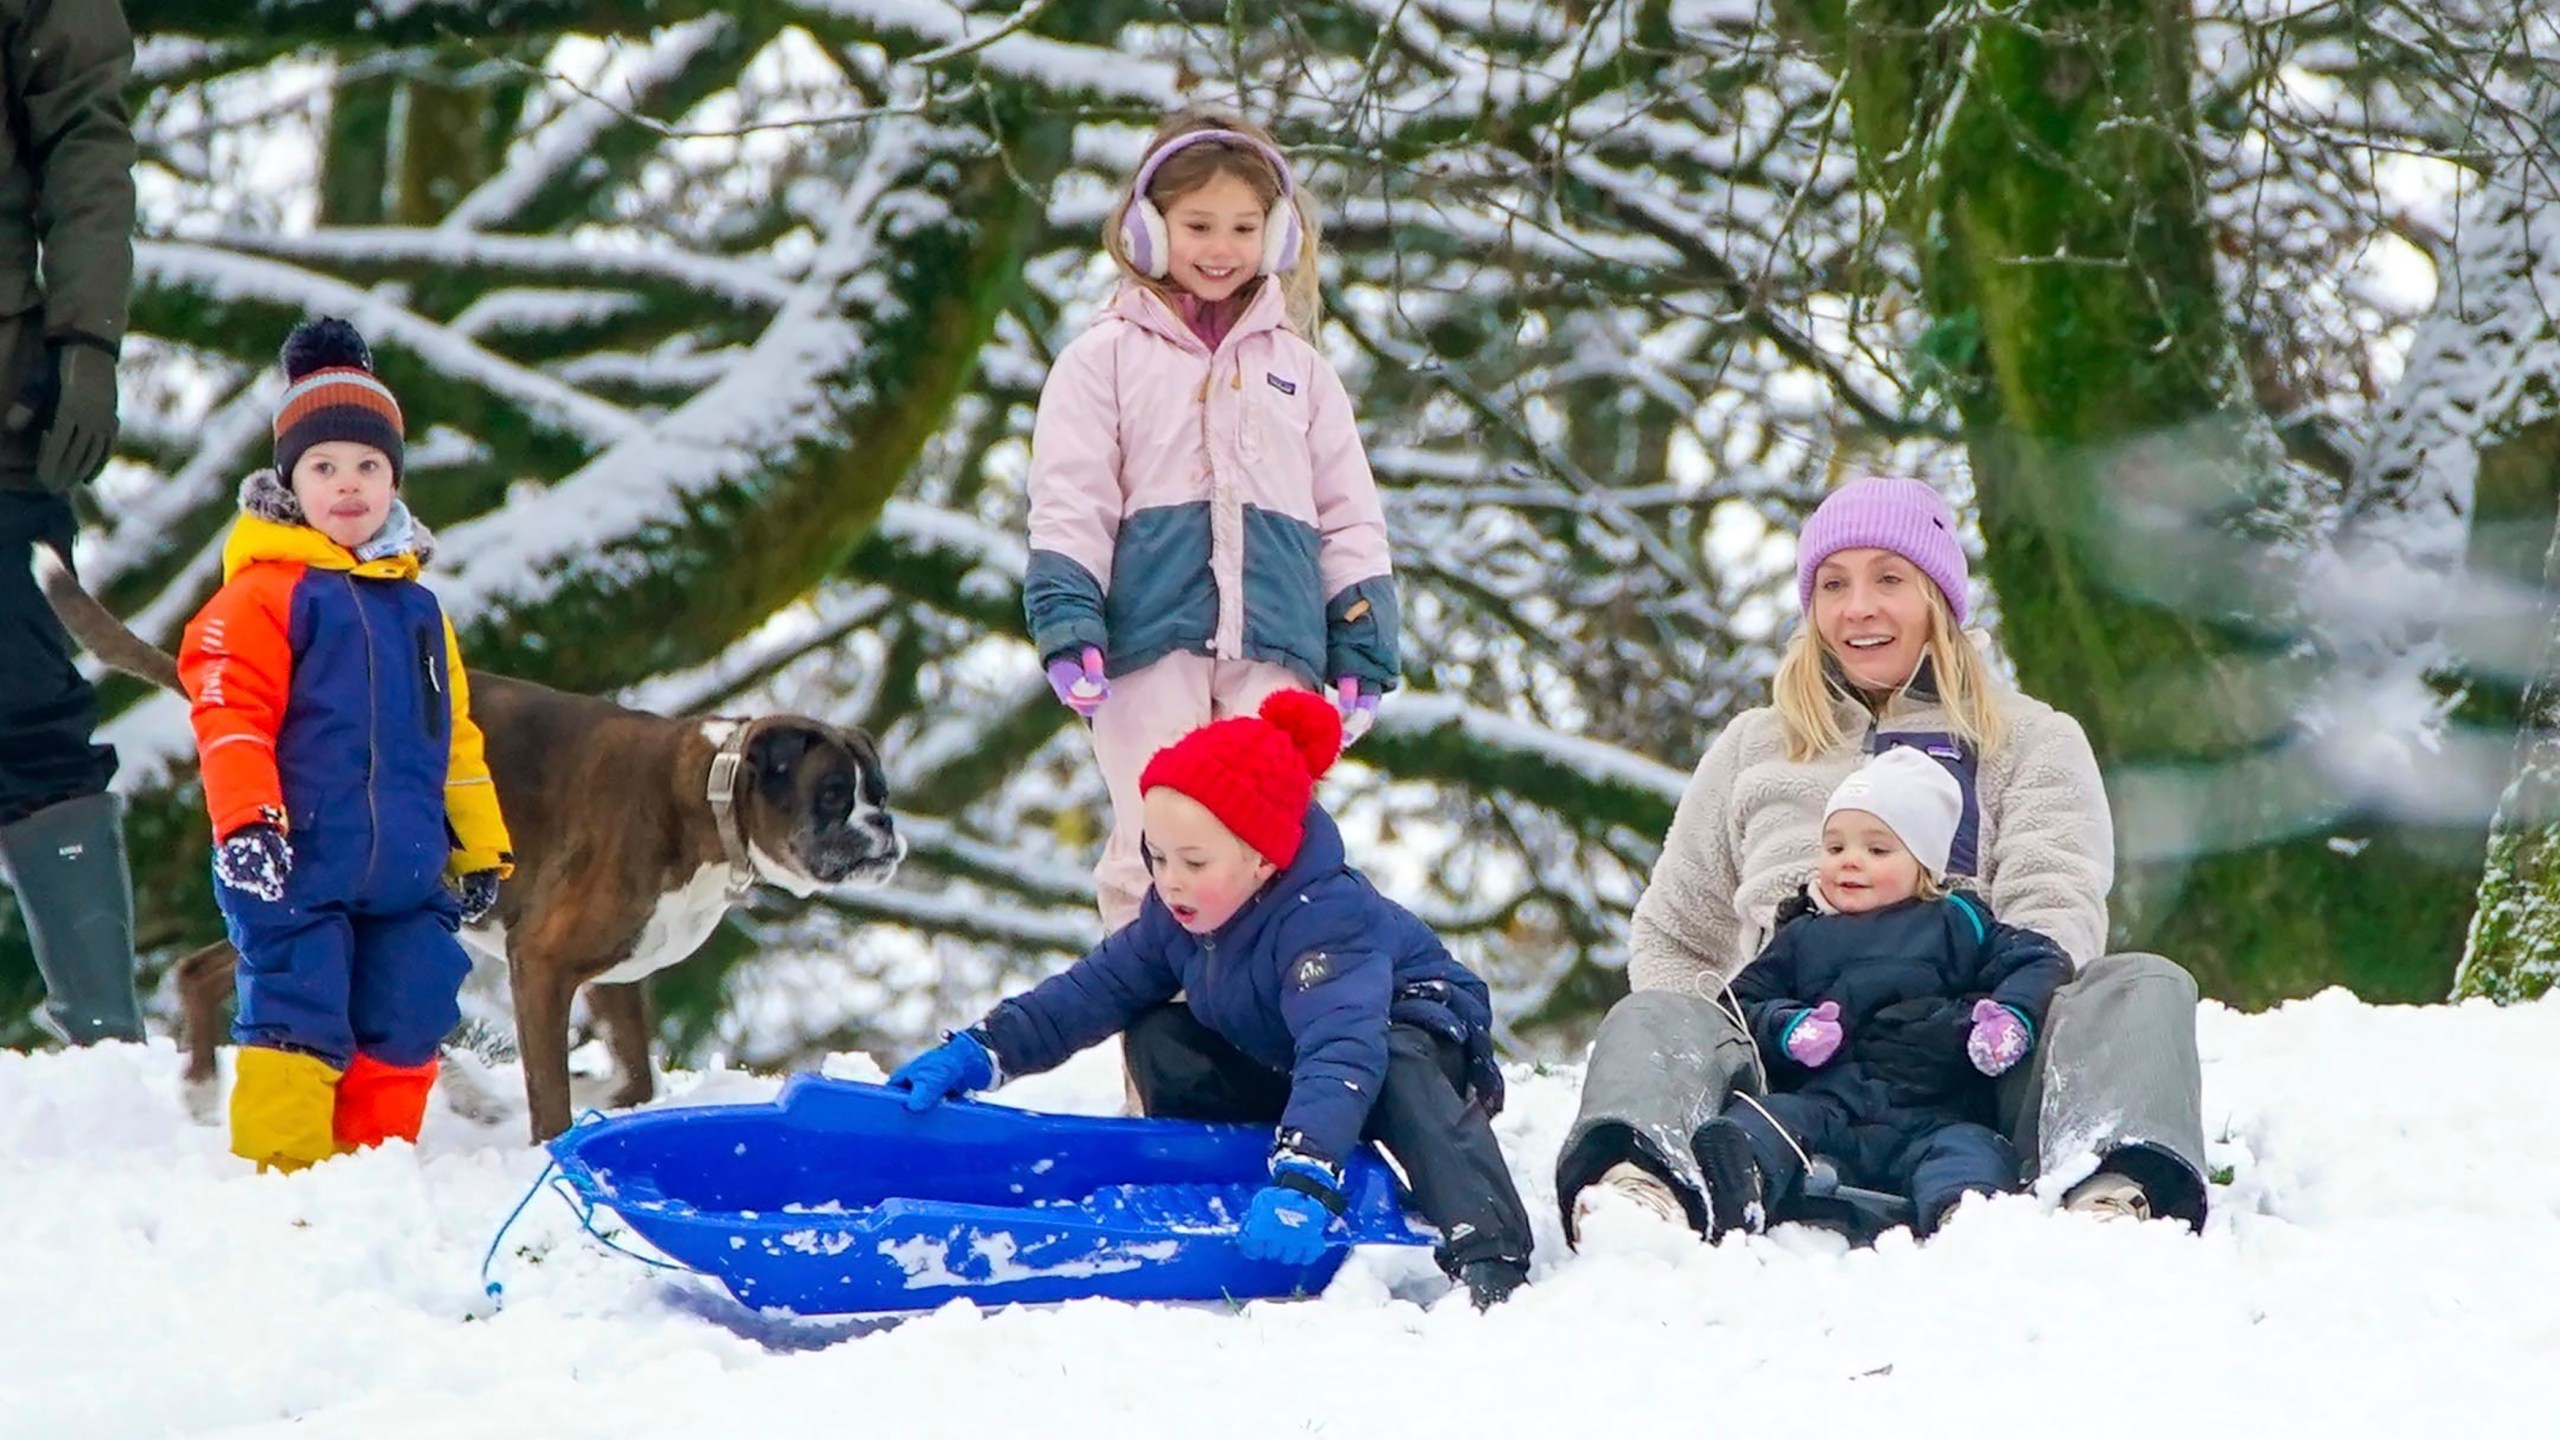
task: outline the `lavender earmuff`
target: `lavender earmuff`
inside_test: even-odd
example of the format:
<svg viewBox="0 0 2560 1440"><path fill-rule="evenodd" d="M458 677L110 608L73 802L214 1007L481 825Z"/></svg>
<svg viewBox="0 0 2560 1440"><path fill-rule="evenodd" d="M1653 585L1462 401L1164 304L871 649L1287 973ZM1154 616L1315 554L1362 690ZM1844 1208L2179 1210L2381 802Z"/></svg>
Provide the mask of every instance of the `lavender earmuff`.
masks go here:
<svg viewBox="0 0 2560 1440"><path fill-rule="evenodd" d="M1258 274L1266 276L1294 268L1301 256L1302 228L1295 200L1296 186L1291 168L1279 150L1249 135L1226 129L1208 129L1185 133L1166 142L1145 160L1132 185L1131 199L1121 216L1123 249L1134 269L1146 277L1162 279L1169 271L1169 230L1165 219L1146 191L1159 167L1175 153L1194 144L1220 140L1244 145L1261 154L1273 167L1281 182L1281 191L1265 221L1263 249Z"/></svg>

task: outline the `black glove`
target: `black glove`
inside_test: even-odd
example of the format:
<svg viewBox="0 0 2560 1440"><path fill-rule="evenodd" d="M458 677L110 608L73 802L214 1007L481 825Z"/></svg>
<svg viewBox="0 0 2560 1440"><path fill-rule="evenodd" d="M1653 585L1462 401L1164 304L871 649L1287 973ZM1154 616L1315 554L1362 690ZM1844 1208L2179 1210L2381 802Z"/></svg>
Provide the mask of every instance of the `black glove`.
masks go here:
<svg viewBox="0 0 2560 1440"><path fill-rule="evenodd" d="M44 490L59 494L96 477L110 455L118 432L118 381L116 356L107 348L84 340L50 341L2 422L12 433L41 432L34 477Z"/></svg>
<svg viewBox="0 0 2560 1440"><path fill-rule="evenodd" d="M464 924L475 923L490 913L498 902L500 889L500 872L494 868L474 871L460 877L454 890L460 903L461 918Z"/></svg>
<svg viewBox="0 0 2560 1440"><path fill-rule="evenodd" d="M1851 1031L1852 1057L1877 1079L1910 1094L1925 1096L1945 1095L1980 1079L1966 1051L1972 1024L1970 999L1922 997L1885 1005Z"/></svg>

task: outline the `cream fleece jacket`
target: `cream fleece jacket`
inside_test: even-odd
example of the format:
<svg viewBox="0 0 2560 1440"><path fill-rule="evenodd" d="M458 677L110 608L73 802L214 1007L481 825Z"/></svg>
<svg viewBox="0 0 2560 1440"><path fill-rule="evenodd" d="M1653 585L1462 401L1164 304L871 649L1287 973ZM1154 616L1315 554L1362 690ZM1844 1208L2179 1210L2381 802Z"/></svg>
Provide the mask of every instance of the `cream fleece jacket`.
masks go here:
<svg viewBox="0 0 2560 1440"><path fill-rule="evenodd" d="M1789 761L1777 710L1763 705L1736 717L1712 744L1684 793L1652 875L1634 911L1628 969L1631 986L1712 995L1759 952L1772 930L1776 906L1815 874L1822 809L1831 791L1862 761L1871 734L1947 731L1946 715L1933 699L1898 695L1880 718L1845 697L1836 702L1847 744L1808 762ZM2094 755L2079 722L2042 702L2005 690L1999 700L2009 730L1997 752L1981 758L1978 771L1980 888L2001 920L2046 934L2081 965L2105 953L2114 858L2111 816Z"/></svg>

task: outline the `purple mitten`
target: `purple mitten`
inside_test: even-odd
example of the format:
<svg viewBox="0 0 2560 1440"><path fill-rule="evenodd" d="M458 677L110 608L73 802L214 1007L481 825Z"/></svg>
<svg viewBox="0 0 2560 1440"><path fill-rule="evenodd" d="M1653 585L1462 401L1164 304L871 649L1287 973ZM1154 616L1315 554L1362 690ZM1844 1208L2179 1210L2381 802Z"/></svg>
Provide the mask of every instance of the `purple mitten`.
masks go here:
<svg viewBox="0 0 2560 1440"><path fill-rule="evenodd" d="M2027 1053L2030 1041L2026 1024L2013 1010L1986 997L1976 1003L1972 1011L1972 1027L1967 1040L1967 1053L1974 1066L1986 1076L1998 1076L2010 1068Z"/></svg>
<svg viewBox="0 0 2560 1440"><path fill-rule="evenodd" d="M1822 1067L1838 1051L1843 1039L1843 1029L1838 1019L1840 1008L1836 1001L1826 1000L1804 1012L1790 1025L1784 1039L1784 1048L1797 1063L1809 1069Z"/></svg>
<svg viewBox="0 0 2560 1440"><path fill-rule="evenodd" d="M1375 721L1379 707L1379 695L1375 690L1367 689L1356 677L1344 676L1336 678L1334 699L1342 719L1344 736L1343 743L1346 748L1367 733Z"/></svg>
<svg viewBox="0 0 2560 1440"><path fill-rule="evenodd" d="M1103 655L1098 647L1086 646L1082 653L1081 661L1063 656L1047 665L1046 674L1059 701L1085 719L1090 720L1109 695L1109 686L1103 672Z"/></svg>

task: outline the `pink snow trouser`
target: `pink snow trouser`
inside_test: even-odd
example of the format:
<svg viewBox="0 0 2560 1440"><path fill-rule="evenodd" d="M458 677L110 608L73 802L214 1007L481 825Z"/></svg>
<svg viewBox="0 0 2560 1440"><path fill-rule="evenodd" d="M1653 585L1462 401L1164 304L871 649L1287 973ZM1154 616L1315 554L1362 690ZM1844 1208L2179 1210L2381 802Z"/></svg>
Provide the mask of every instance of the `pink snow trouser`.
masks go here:
<svg viewBox="0 0 2560 1440"><path fill-rule="evenodd" d="M1143 813L1138 783L1146 764L1162 748L1214 719L1255 712L1263 699L1277 690L1309 688L1287 667L1258 661L1217 659L1183 651L1171 654L1140 670L1112 679L1110 694L1093 717L1090 737L1113 804L1113 826L1095 873L1098 906L1107 928L1114 931L1134 921L1151 882L1140 851Z"/></svg>

